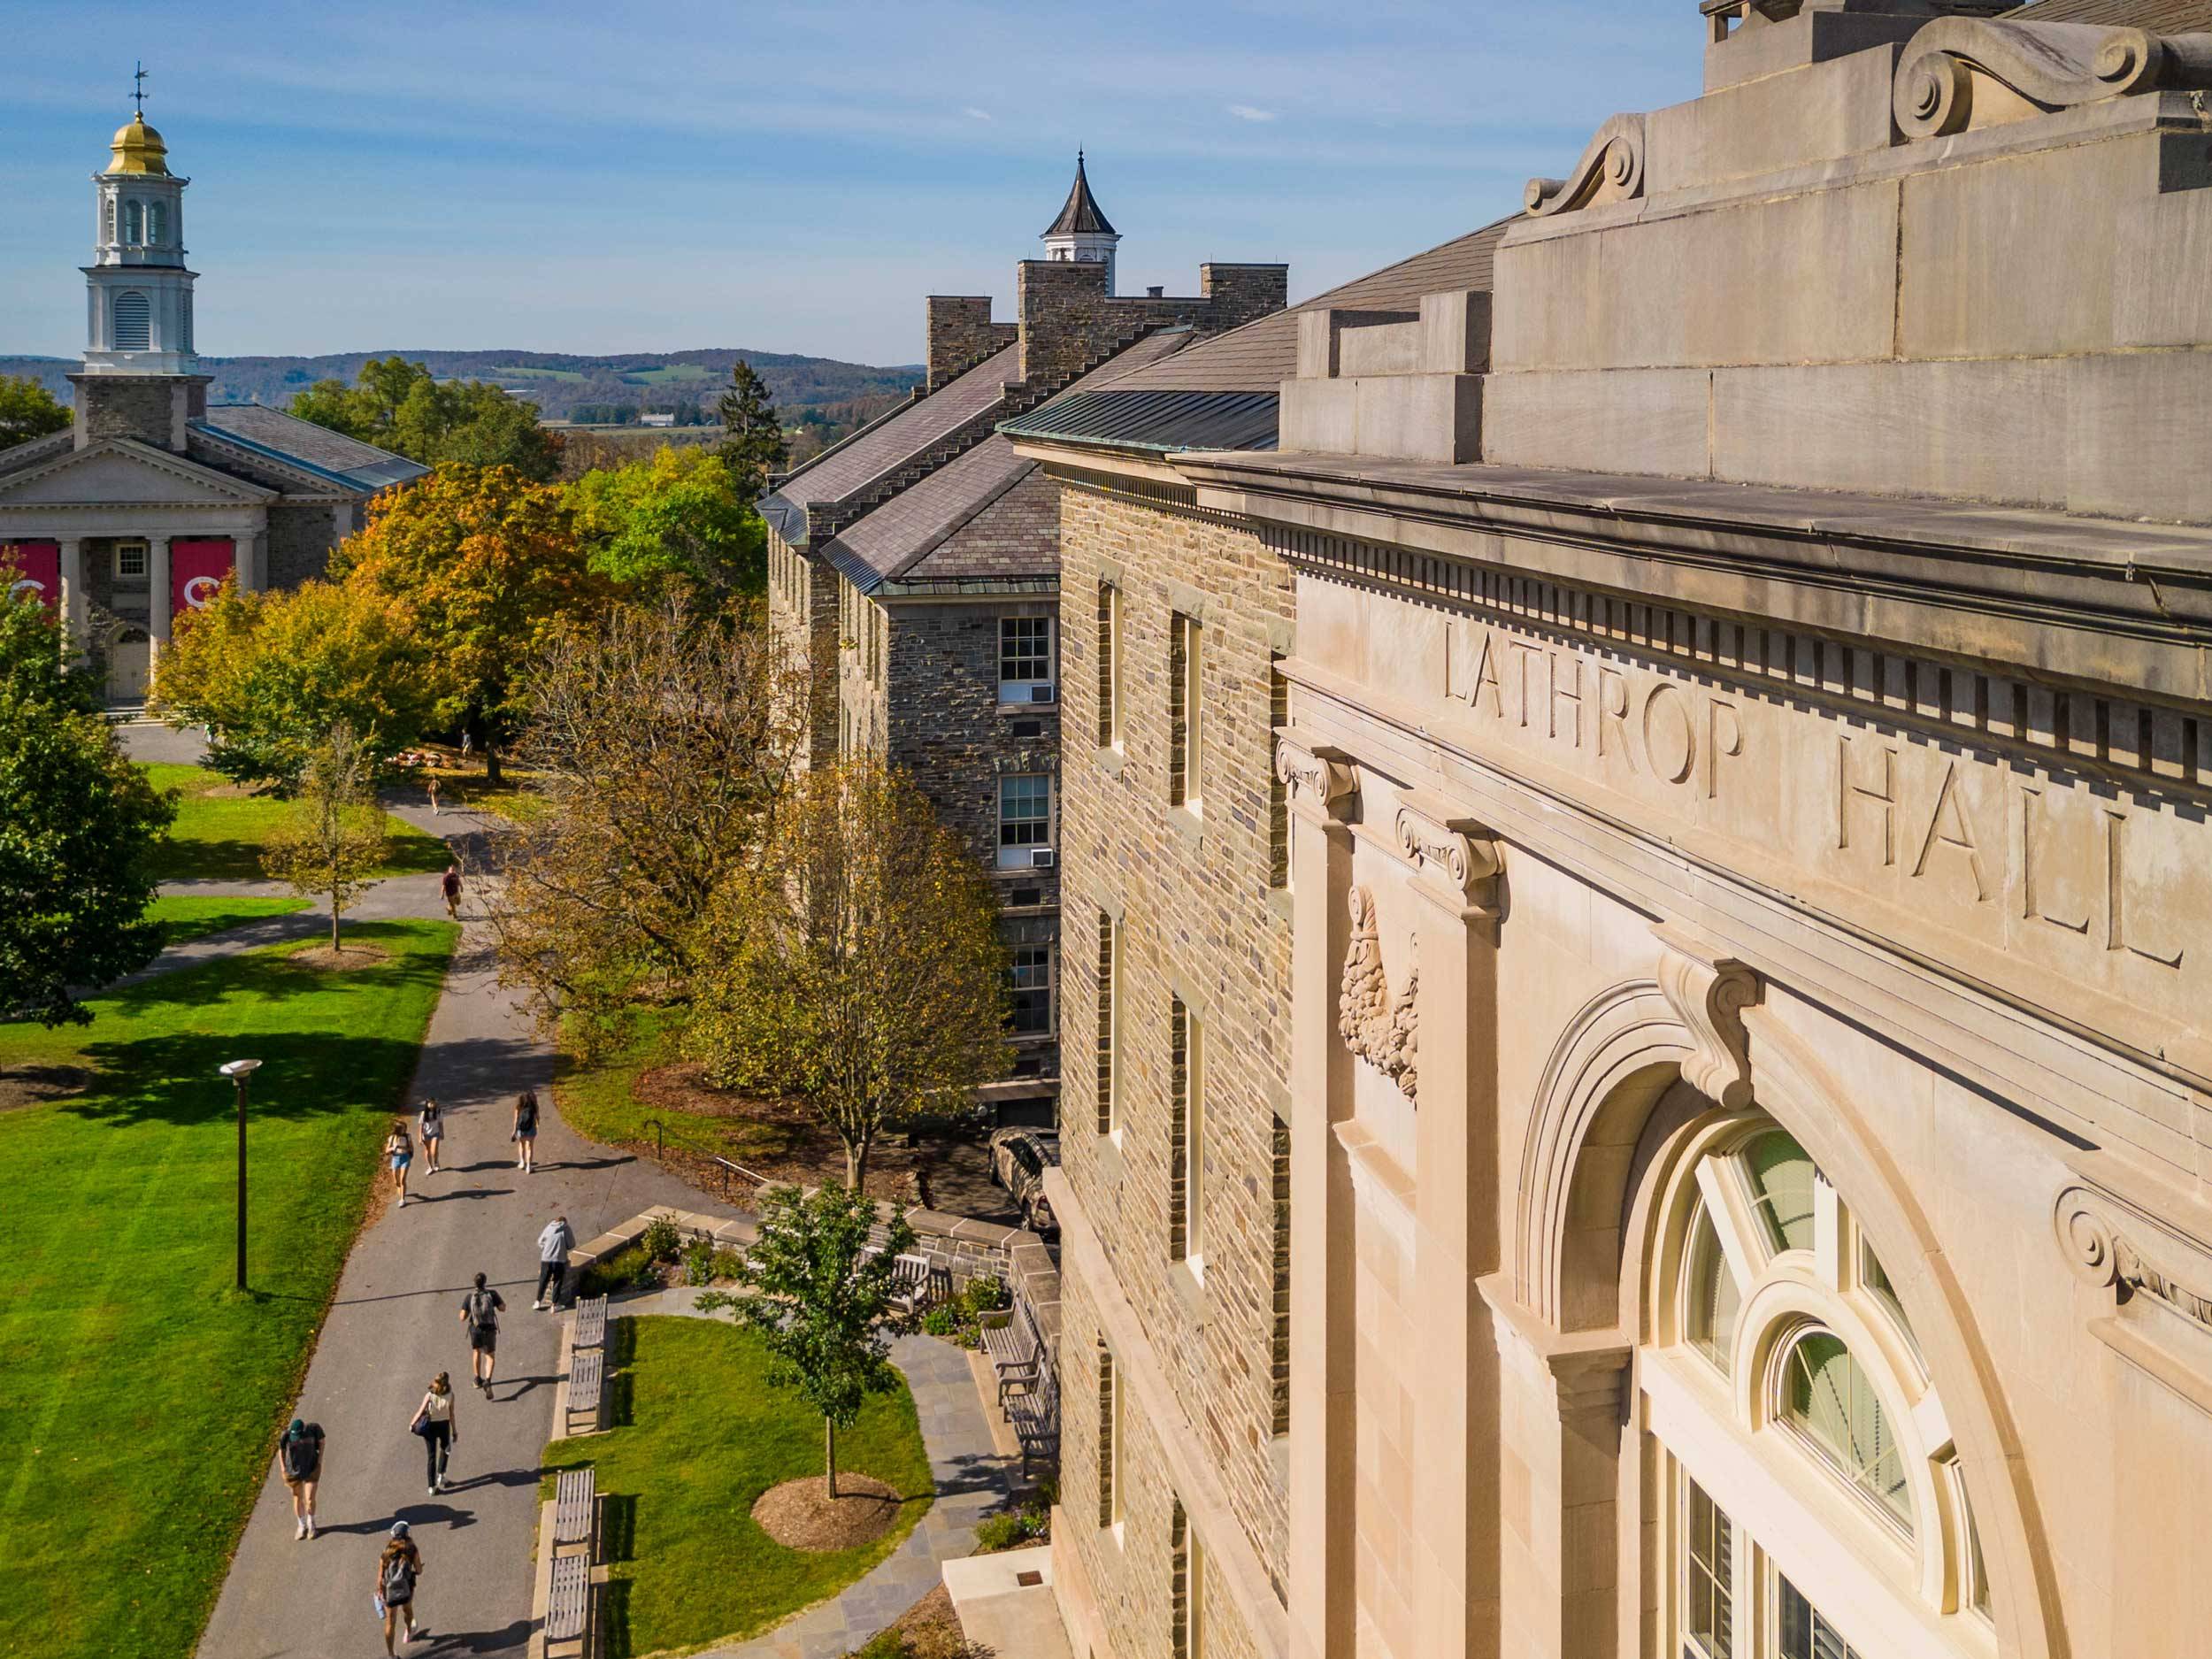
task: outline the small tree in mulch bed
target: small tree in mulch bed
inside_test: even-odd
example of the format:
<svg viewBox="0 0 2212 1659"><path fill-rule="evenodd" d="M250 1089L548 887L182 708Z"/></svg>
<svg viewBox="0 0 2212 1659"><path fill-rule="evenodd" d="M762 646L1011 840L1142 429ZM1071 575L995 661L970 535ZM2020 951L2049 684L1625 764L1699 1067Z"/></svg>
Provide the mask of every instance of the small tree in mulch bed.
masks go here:
<svg viewBox="0 0 2212 1659"><path fill-rule="evenodd" d="M837 1498L836 1433L856 1423L867 1394L895 1391L901 1382L887 1355L901 1322L892 1305L894 1258L916 1242L904 1217L893 1213L881 1251L865 1255L877 1214L874 1202L849 1189L828 1185L809 1196L792 1187L773 1187L765 1194L759 1233L739 1274L739 1282L757 1294L730 1300L739 1318L761 1335L772 1356L771 1386L796 1387L824 1417L827 1497Z"/></svg>

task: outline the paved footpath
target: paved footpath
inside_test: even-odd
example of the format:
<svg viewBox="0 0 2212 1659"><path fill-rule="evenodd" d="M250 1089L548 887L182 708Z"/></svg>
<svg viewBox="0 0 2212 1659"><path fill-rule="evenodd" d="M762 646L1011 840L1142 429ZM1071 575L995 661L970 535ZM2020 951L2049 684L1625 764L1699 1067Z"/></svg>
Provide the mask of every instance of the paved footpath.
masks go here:
<svg viewBox="0 0 2212 1659"><path fill-rule="evenodd" d="M393 1519L409 1521L426 1562L417 1612L431 1636L404 1651L411 1655L522 1655L529 1640L540 1456L549 1432L559 1339L557 1317L531 1310L537 1233L556 1212L565 1213L580 1241L658 1202L701 1211L715 1207L657 1165L586 1143L549 1110L542 1120L534 1175L515 1170L508 1139L511 1099L526 1086L547 1092L551 1062L511 996L496 987L485 929L465 925L419 1061L411 1101L434 1096L449 1109L443 1174L426 1175L419 1156L411 1185L419 1199L382 1214L357 1240L308 1372L297 1414L323 1425L328 1436L317 1539L296 1542L288 1495L272 1467L199 1650L205 1659L331 1659L381 1654L381 1632L371 1608L374 1560ZM430 1377L449 1371L459 1403L450 1494L427 1495L422 1443L406 1426ZM487 1271L508 1302L491 1401L469 1386L470 1356L457 1310L475 1271ZM434 877L386 882L359 914L396 913L420 889L420 915L442 915ZM398 810L423 829L457 840L483 827L472 815Z"/></svg>

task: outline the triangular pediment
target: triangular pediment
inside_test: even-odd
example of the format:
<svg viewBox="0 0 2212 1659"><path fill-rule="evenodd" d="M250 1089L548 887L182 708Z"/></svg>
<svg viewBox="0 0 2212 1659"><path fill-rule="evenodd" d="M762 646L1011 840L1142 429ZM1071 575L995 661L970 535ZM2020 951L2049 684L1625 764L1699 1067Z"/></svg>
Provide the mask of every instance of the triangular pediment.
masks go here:
<svg viewBox="0 0 2212 1659"><path fill-rule="evenodd" d="M0 506L125 506L135 504L242 505L267 502L280 492L231 476L180 456L128 439L107 439L0 478Z"/></svg>

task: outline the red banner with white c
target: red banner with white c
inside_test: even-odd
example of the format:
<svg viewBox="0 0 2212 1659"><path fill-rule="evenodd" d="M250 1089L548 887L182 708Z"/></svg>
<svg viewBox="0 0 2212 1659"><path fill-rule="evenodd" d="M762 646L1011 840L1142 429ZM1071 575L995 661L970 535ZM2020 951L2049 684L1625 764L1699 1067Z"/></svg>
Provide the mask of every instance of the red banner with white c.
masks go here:
<svg viewBox="0 0 2212 1659"><path fill-rule="evenodd" d="M233 571L234 558L234 543L230 539L177 540L171 542L171 606L173 620L188 611L203 610L212 603L224 579Z"/></svg>
<svg viewBox="0 0 2212 1659"><path fill-rule="evenodd" d="M41 599L50 611L59 609L61 595L59 543L50 540L0 543L0 566L14 565L14 572L6 577L11 599L30 593Z"/></svg>

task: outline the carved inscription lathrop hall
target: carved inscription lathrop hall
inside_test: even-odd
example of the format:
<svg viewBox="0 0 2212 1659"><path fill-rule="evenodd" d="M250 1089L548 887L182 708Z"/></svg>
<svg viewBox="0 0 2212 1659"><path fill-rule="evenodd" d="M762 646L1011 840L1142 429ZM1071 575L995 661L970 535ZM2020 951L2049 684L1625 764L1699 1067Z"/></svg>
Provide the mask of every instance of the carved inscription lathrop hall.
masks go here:
<svg viewBox="0 0 2212 1659"><path fill-rule="evenodd" d="M1846 910L1865 898L1894 907L1909 924L1976 939L2017 962L2161 1010L2193 1027L2204 1022L2206 950L2194 949L2174 918L2212 908L2212 826L2199 809L2134 795L2068 772L2059 757L2045 770L1958 740L1892 727L1808 700L1801 703L1467 618L1450 618L1444 626L1442 738L1462 733L1470 754L1529 772L1524 762L1564 772L1563 788L1603 806L1590 783L1631 800L1633 823L1724 835L1755 854L1731 863L1773 869L1795 890Z"/></svg>

